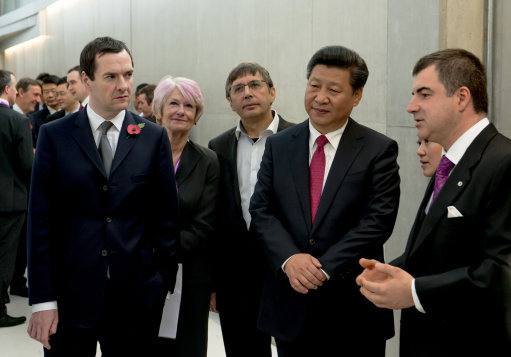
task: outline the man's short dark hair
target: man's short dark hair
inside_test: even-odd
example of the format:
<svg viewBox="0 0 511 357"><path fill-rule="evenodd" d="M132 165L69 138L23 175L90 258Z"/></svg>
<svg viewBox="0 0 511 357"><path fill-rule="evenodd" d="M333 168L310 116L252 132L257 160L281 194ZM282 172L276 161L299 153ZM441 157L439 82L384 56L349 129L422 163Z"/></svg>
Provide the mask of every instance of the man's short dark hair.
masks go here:
<svg viewBox="0 0 511 357"><path fill-rule="evenodd" d="M67 71L67 74L72 73L70 72L76 71L78 72L80 77L81 77L81 69L80 65L77 65L73 67Z"/></svg>
<svg viewBox="0 0 511 357"><path fill-rule="evenodd" d="M42 82L42 80L46 77L50 75L50 74L46 72L43 72L39 74L36 78L36 80Z"/></svg>
<svg viewBox="0 0 511 357"><path fill-rule="evenodd" d="M100 57L107 53L119 53L125 50L129 55L133 67L133 60L130 52L128 48L125 43L119 40L114 39L110 37L98 37L92 41L87 44L82 51L80 55L80 67L91 80L94 80L94 75L96 68L96 57Z"/></svg>
<svg viewBox="0 0 511 357"><path fill-rule="evenodd" d="M0 69L0 95L4 93L5 89L6 86L10 86L12 81L11 75L14 75L11 71Z"/></svg>
<svg viewBox="0 0 511 357"><path fill-rule="evenodd" d="M369 73L367 66L363 58L359 54L352 50L342 46L325 46L315 53L310 60L307 66L307 78L308 80L315 65L324 65L328 67L335 67L341 69L350 71L350 84L353 90L363 88L366 83Z"/></svg>
<svg viewBox="0 0 511 357"><path fill-rule="evenodd" d="M273 86L273 82L268 71L262 66L257 63L253 62L242 62L233 69L228 76L225 86L226 98L230 98L230 92L232 83L238 78L245 75L249 74L254 75L258 73L261 75L264 81L268 85L269 91Z"/></svg>
<svg viewBox="0 0 511 357"><path fill-rule="evenodd" d="M29 88L29 86L37 86L41 87L40 83L36 80L29 78L23 78L18 81L17 80L16 88L18 92L19 92L21 88L24 92L27 92Z"/></svg>
<svg viewBox="0 0 511 357"><path fill-rule="evenodd" d="M142 83L138 85L137 86L135 92L135 98L139 95L141 90L146 86L149 84L147 83Z"/></svg>
<svg viewBox="0 0 511 357"><path fill-rule="evenodd" d="M58 83L60 79L58 76L54 75L48 75L42 79L42 85L47 84L53 84L58 85Z"/></svg>
<svg viewBox="0 0 511 357"><path fill-rule="evenodd" d="M154 98L154 91L156 87L156 85L152 84L151 85L147 85L142 88L138 94L137 97L142 94L145 94L146 96L146 100L149 106L152 102Z"/></svg>
<svg viewBox="0 0 511 357"><path fill-rule="evenodd" d="M463 49L445 49L427 55L421 58L416 64L413 69L413 75L415 76L420 72L426 68L433 65L438 73L438 79L444 86L448 97L452 96L460 87L464 86L469 89L472 97L473 106L476 113L488 113L488 107L487 80L484 66L476 55Z"/></svg>
<svg viewBox="0 0 511 357"><path fill-rule="evenodd" d="M58 80L57 85L58 86L62 84L66 84L67 86L67 77L62 77Z"/></svg>

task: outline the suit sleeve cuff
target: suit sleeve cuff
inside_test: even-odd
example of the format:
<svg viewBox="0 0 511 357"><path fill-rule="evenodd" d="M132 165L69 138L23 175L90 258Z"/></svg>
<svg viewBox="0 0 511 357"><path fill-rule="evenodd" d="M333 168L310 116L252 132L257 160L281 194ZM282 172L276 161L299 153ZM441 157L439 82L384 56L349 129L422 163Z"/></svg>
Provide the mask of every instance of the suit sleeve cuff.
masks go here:
<svg viewBox="0 0 511 357"><path fill-rule="evenodd" d="M291 256L285 260L281 266L282 271L285 273L285 266L286 264L292 256Z"/></svg>
<svg viewBox="0 0 511 357"><path fill-rule="evenodd" d="M58 309L57 301L52 301L48 302L35 304L32 305L32 313L48 310Z"/></svg>
<svg viewBox="0 0 511 357"><path fill-rule="evenodd" d="M420 302L419 298L416 291L415 284L415 279L412 280L411 290L414 303L415 306L418 311L422 313L426 313L423 307Z"/></svg>

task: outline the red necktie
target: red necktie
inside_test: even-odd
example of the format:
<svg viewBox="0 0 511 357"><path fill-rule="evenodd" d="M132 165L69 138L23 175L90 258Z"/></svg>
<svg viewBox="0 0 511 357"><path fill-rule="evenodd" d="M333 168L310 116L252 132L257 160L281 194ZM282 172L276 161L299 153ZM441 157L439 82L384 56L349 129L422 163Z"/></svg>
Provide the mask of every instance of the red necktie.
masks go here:
<svg viewBox="0 0 511 357"><path fill-rule="evenodd" d="M319 204L321 197L323 185L325 168L326 163L324 151L324 145L329 141L324 135L320 135L316 140L317 147L310 164L310 190L311 212L312 222L314 222L315 217Z"/></svg>
<svg viewBox="0 0 511 357"><path fill-rule="evenodd" d="M79 108L80 112L84 107L80 104Z"/></svg>

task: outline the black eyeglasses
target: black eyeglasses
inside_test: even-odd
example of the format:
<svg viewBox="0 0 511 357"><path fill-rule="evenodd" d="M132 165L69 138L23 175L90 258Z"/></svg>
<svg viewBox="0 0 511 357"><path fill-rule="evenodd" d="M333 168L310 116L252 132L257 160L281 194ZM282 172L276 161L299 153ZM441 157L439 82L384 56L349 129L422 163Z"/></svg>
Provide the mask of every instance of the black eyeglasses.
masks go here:
<svg viewBox="0 0 511 357"><path fill-rule="evenodd" d="M267 83L263 80L253 80L251 81L250 81L246 84L238 84L234 86L231 87L231 92L236 95L238 95L244 92L245 88L247 85L249 89L254 91L258 90L263 87L263 83Z"/></svg>

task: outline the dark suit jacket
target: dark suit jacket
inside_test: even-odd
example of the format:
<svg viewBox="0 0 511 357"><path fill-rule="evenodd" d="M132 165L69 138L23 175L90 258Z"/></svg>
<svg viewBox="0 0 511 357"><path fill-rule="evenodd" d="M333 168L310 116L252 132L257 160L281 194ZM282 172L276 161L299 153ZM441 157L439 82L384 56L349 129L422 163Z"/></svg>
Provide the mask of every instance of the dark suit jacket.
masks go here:
<svg viewBox="0 0 511 357"><path fill-rule="evenodd" d="M13 110L7 106L0 104L0 212L27 211L28 193L33 158L32 139L30 129L30 123L27 117Z"/></svg>
<svg viewBox="0 0 511 357"><path fill-rule="evenodd" d="M47 116L46 121L46 122L50 122L55 120L58 119L63 118L66 114L65 115L65 110L62 109L52 114Z"/></svg>
<svg viewBox="0 0 511 357"><path fill-rule="evenodd" d="M212 279L211 250L213 243L215 228L216 209L220 171L218 162L215 152L189 141L186 145L182 153L179 166L176 175L180 211L181 241L179 259L183 264L183 285L189 285L206 284L211 283Z"/></svg>
<svg viewBox="0 0 511 357"><path fill-rule="evenodd" d="M399 202L399 180L397 160L398 148L396 142L349 119L335 155L322 195L314 223L311 224L309 177L309 120L268 139L255 190L251 202L252 227L263 246L272 268L266 276L259 319L259 328L277 338L292 342L301 330L306 312L314 302L316 311L320 306L324 313L324 325L339 331L339 341L349 342L350 336L366 336L369 344L373 335L379 339L392 337L393 333L392 312L376 309L359 293L354 280L361 271L358 261L362 256L383 260L383 244L392 233ZM295 292L281 268L282 264L295 253L307 253L317 258L331 278L322 287L305 295ZM372 328L367 329L368 320Z"/></svg>
<svg viewBox="0 0 511 357"><path fill-rule="evenodd" d="M416 292L427 314L419 313L414 307L402 311L401 336L401 356L497 356L502 351L511 351L511 345L504 322L505 310L502 287L505 281L511 281L510 269L511 261L511 196L509 187L511 182L511 141L498 133L494 126L489 124L471 144L453 171L426 215L424 211L432 193L434 178L430 182L410 234L405 253L391 263L403 268L416 278ZM454 206L464 217L447 218L447 206Z"/></svg>
<svg viewBox="0 0 511 357"><path fill-rule="evenodd" d="M93 137L86 111L80 111L41 127L32 175L28 222L29 304L57 300L59 309L59 322L74 327L90 327L97 323L103 305L108 268L111 281L123 287L125 298L135 312L164 301L166 292L173 289L177 267L177 253L179 241L177 198L169 140L164 129L126 111L109 179L107 179L99 153ZM127 135L127 125L146 124L139 135Z"/></svg>
<svg viewBox="0 0 511 357"><path fill-rule="evenodd" d="M46 106L41 110L35 111L27 114L30 120L32 125L32 129L33 147L35 148L36 146L39 133L40 127L47 122L47 118L50 114L49 110Z"/></svg>
<svg viewBox="0 0 511 357"><path fill-rule="evenodd" d="M218 295L217 302L221 308L224 298L240 299L238 295L232 293L239 290L237 284L232 282L247 276L263 278L265 269L264 260L254 239L249 233L242 212L237 169L237 146L238 142L235 134L236 128L232 128L210 141L208 147L217 153L221 171L220 189L219 214L218 220L219 224L218 231L218 255L216 269ZM278 132L294 125L279 116Z"/></svg>

